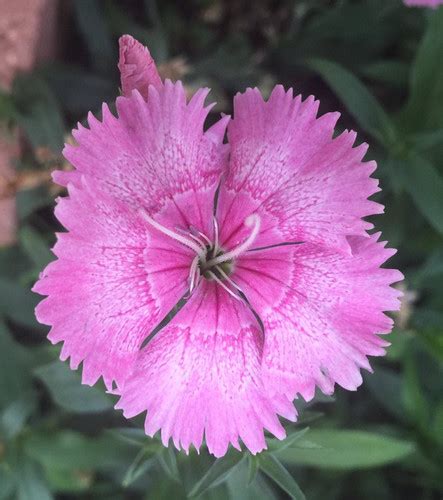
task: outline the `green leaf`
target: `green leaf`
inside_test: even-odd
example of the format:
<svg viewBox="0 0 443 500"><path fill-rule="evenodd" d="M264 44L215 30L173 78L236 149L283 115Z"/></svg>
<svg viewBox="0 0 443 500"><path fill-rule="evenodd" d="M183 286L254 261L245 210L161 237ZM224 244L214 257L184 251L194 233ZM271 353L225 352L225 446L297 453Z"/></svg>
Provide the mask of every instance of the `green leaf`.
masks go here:
<svg viewBox="0 0 443 500"><path fill-rule="evenodd" d="M24 288L17 283L8 279L0 278L0 313L20 324L25 326L34 327L34 328L38 326L34 314L34 310L40 299L37 295L32 293L29 289Z"/></svg>
<svg viewBox="0 0 443 500"><path fill-rule="evenodd" d="M418 51L412 67L410 99L400 121L409 123L412 130L430 130L443 127L443 66L441 62L443 58L443 9L440 8L431 15L429 24Z"/></svg>
<svg viewBox="0 0 443 500"><path fill-rule="evenodd" d="M145 473L148 469L152 467L156 459L152 457L149 451L143 448L139 452L135 458L131 465L127 471L123 479L122 484L125 488L129 486Z"/></svg>
<svg viewBox="0 0 443 500"><path fill-rule="evenodd" d="M12 245L14 246L0 247L0 276L9 280L16 281L27 272L28 272L30 263L24 252L22 250L19 245Z"/></svg>
<svg viewBox="0 0 443 500"><path fill-rule="evenodd" d="M53 468L45 470L45 474L46 478L49 485L53 491L65 493L78 493L83 492L89 489L93 483L94 478L92 474L84 471L66 469Z"/></svg>
<svg viewBox="0 0 443 500"><path fill-rule="evenodd" d="M13 340L5 324L0 321L0 408L8 408L10 404L16 402L18 397L23 394L29 394L32 390L32 380L30 370L32 363L31 353L25 348Z"/></svg>
<svg viewBox="0 0 443 500"><path fill-rule="evenodd" d="M443 333L441 328L434 329L433 327L428 329L420 329L420 336L426 343L433 356L439 359L442 364L443 362Z"/></svg>
<svg viewBox="0 0 443 500"><path fill-rule="evenodd" d="M43 477L42 471L40 469L35 463L28 459L20 457L16 468L17 484L17 500L52 500L53 497Z"/></svg>
<svg viewBox="0 0 443 500"><path fill-rule="evenodd" d="M15 400L0 413L0 435L3 435L7 440L12 438L19 434L28 419L34 411L36 407L36 399L34 393L30 391L27 392L21 391L19 399Z"/></svg>
<svg viewBox="0 0 443 500"><path fill-rule="evenodd" d="M251 483L250 480L250 465L247 463L248 461L242 460L237 465L227 479L225 484L226 484L229 494L229 500L277 500L277 495L272 487L262 474L258 473L254 477ZM248 460L250 464L252 461L256 463L258 468L258 455L253 456L249 455L252 460Z"/></svg>
<svg viewBox="0 0 443 500"><path fill-rule="evenodd" d="M39 233L29 225L25 225L20 231L20 239L22 246L29 258L39 270L43 269L48 263L55 259L55 257L49 249L49 245Z"/></svg>
<svg viewBox="0 0 443 500"><path fill-rule="evenodd" d="M366 386L378 403L397 419L404 421L405 415L402 398L403 386L403 380L400 374L393 370L381 367L377 367L374 373L366 376L365 381Z"/></svg>
<svg viewBox="0 0 443 500"><path fill-rule="evenodd" d="M309 427L292 433L282 440L272 439L267 439L268 446L268 450L272 452L273 451L281 451L292 446L300 439L305 436L308 431L309 431Z"/></svg>
<svg viewBox="0 0 443 500"><path fill-rule="evenodd" d="M402 164L402 168L397 170L399 176L401 176L403 186L409 193L418 209L428 221L439 233L443 234L443 178L436 169L432 163L422 157L416 156L412 156Z"/></svg>
<svg viewBox="0 0 443 500"><path fill-rule="evenodd" d="M432 279L436 277L443 277L443 249L437 249L427 255L426 259L417 272L413 274L412 279L410 277L409 280L411 281L414 288L419 288L426 287L427 282Z"/></svg>
<svg viewBox="0 0 443 500"><path fill-rule="evenodd" d="M218 485L227 479L242 459L245 456L238 452L231 451L223 457L216 460L206 473L193 487L188 496L191 497L198 497L211 488Z"/></svg>
<svg viewBox="0 0 443 500"><path fill-rule="evenodd" d="M318 59L312 59L305 62L307 66L319 73L341 100L349 112L356 120L363 129L379 141L389 144L393 142L396 134L394 126L392 122L380 104L361 82L354 75L344 68L334 62Z"/></svg>
<svg viewBox="0 0 443 500"><path fill-rule="evenodd" d="M259 458L259 465L261 470L276 483L295 500L304 500L305 496L292 476L277 458L273 454L264 452Z"/></svg>
<svg viewBox="0 0 443 500"><path fill-rule="evenodd" d="M252 484L256 478L259 470L259 465L258 456L249 454L248 457L248 485Z"/></svg>
<svg viewBox="0 0 443 500"><path fill-rule="evenodd" d="M68 65L50 64L52 65L45 69L44 76L55 96L56 96L64 110L73 115L82 117L92 110L98 110L103 102L113 102L118 94L118 87L117 83L108 77L99 76L79 67L75 67ZM115 52L113 58L117 57Z"/></svg>
<svg viewBox="0 0 443 500"><path fill-rule="evenodd" d="M426 399L423 391L421 387L414 359L411 353L407 354L405 362L405 382L402 395L403 397L403 404L407 413L416 424L423 429L427 429L430 414L429 405Z"/></svg>
<svg viewBox="0 0 443 500"><path fill-rule="evenodd" d="M368 432L348 430L323 429L311 430L309 435L310 441L322 447L317 449L290 448L279 453L279 457L282 462L295 465L304 465L330 469L352 470L383 466L390 463L402 460L414 451L414 445L408 441Z"/></svg>
<svg viewBox="0 0 443 500"><path fill-rule="evenodd" d="M0 90L0 122L6 123L7 126L16 119L17 111L15 107L14 101L11 95Z"/></svg>
<svg viewBox="0 0 443 500"><path fill-rule="evenodd" d="M163 448L159 454L158 452L158 458L159 462L163 469L170 478L180 483L180 475L177 463L177 459L176 457L175 450L172 446L168 446Z"/></svg>
<svg viewBox="0 0 443 500"><path fill-rule="evenodd" d="M64 141L64 122L57 102L50 89L44 80L34 75L21 76L15 80L13 91L18 112L17 117L18 123L22 126L25 131L27 136L34 148L41 146L45 146L50 148L57 153L61 152Z"/></svg>
<svg viewBox="0 0 443 500"><path fill-rule="evenodd" d="M55 403L67 411L78 413L92 413L105 411L113 408L113 402L111 398L102 391L96 387L90 387L81 384L80 374L69 369L68 365L58 361L56 361L47 365L39 367L34 371L35 375L43 382L49 391Z"/></svg>
<svg viewBox="0 0 443 500"><path fill-rule="evenodd" d="M6 500L11 499L12 492L15 488L15 478L13 472L6 462L0 461L0 486L1 484L0 493L0 500Z"/></svg>
<svg viewBox="0 0 443 500"><path fill-rule="evenodd" d="M43 466L47 470L59 469L66 470L102 470L110 468L130 460L133 455L133 449L130 445L117 440L108 434L104 434L97 437L86 436L78 432L67 430L62 430L55 432L45 432L34 429L33 433L26 437L24 441L24 449L27 455Z"/></svg>
<svg viewBox="0 0 443 500"><path fill-rule="evenodd" d="M420 152L429 150L435 147L443 144L443 127L435 130L413 134L410 138L413 144L414 149Z"/></svg>
<svg viewBox="0 0 443 500"><path fill-rule="evenodd" d="M170 57L168 46L168 41L156 8L155 3L149 0L150 8L150 14L155 14L147 16L152 19L153 27L148 29L146 23L141 24L134 21L134 19L123 5L116 2L110 2L106 3L106 16L114 34L119 35L122 33L129 33L141 43L149 48L151 54L157 64L167 61Z"/></svg>
<svg viewBox="0 0 443 500"><path fill-rule="evenodd" d="M433 425L432 429L436 442L441 446L443 446L443 431L442 433L443 425L443 400L439 402L439 403L436 409L433 419Z"/></svg>
<svg viewBox="0 0 443 500"><path fill-rule="evenodd" d="M38 187L36 188L27 190L19 191L16 196L16 201L18 216L21 221L28 217L38 210L54 204L54 199L52 195L50 195L47 189L43 187Z"/></svg>
<svg viewBox="0 0 443 500"><path fill-rule="evenodd" d="M97 0L76 0L73 4L74 10L82 36L88 50L92 65L100 72L105 74L109 74L114 70L115 60L114 45L106 22L101 3Z"/></svg>
<svg viewBox="0 0 443 500"><path fill-rule="evenodd" d="M371 79L381 83L390 85L394 87L402 89L406 87L408 82L408 72L409 68L407 64L401 61L393 60L381 60L376 62L372 62L366 65L360 70L363 75Z"/></svg>
<svg viewBox="0 0 443 500"><path fill-rule="evenodd" d="M144 429L136 428L123 427L121 428L116 428L110 429L106 432L120 440L132 445L133 446L141 447L152 441L145 435Z"/></svg>

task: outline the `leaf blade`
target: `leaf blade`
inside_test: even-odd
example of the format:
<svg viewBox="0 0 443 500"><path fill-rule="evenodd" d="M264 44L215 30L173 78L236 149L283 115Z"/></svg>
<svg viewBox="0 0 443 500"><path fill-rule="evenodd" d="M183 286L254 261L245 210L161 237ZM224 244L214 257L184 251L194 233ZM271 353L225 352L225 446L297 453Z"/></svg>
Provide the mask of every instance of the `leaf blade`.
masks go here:
<svg viewBox="0 0 443 500"><path fill-rule="evenodd" d="M369 133L378 140L385 143L389 143L393 141L395 136L395 128L393 123L378 101L367 89L360 81L360 80L347 70L336 63L321 59L311 59L305 62L308 67L319 73L341 100L349 112L364 130Z"/></svg>
<svg viewBox="0 0 443 500"><path fill-rule="evenodd" d="M294 499L297 500L305 500L305 496L294 479L284 466L273 454L265 452L259 459L259 463L260 469Z"/></svg>
<svg viewBox="0 0 443 500"><path fill-rule="evenodd" d="M395 438L364 431L328 429L311 429L309 439L314 443L321 446L321 448L301 448L287 449L278 454L281 462L296 465L302 465L328 469L343 470L364 469L381 466L401 460L410 455L415 449L413 443Z"/></svg>

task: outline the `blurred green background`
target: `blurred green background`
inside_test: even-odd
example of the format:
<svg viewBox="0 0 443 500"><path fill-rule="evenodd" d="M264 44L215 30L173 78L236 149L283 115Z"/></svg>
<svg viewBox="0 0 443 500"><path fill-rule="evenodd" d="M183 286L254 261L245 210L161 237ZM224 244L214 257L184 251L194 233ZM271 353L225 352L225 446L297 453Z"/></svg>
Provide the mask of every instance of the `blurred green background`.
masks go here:
<svg viewBox="0 0 443 500"><path fill-rule="evenodd" d="M0 499L167 499L171 498L250 499L306 498L310 500L441 499L443 492L443 20L443 7L437 10L406 8L400 0L256 0L120 1L77 0L63 3L62 43L57 61L16 78L12 92L0 91L0 120L8 131L20 125L28 142L17 168L18 244L0 250ZM58 360L59 346L52 346L45 340L46 329L35 322L33 310L39 298L29 291L43 266L54 258L50 250L59 226L53 215L54 197L61 193L49 181L49 171L64 166L60 153L63 142L69 140L70 129L90 110L98 114L103 101L112 102L118 93L117 38L127 32L148 45L164 76L183 79L190 91L205 84L213 89L212 98L218 102L209 119L215 120L220 112L231 113L232 96L248 86L258 86L265 95L279 82L305 95L313 94L321 100L321 113L337 109L343 114L338 127L358 130L360 140L371 144L367 159L377 159L379 167L376 173L384 190L376 198L386 205L386 214L373 220L391 245L400 250L389 264L404 271L406 279L402 286L405 296L386 358L372 360L375 374L365 374L363 386L355 394L338 389L333 399L319 396L311 403L296 402L301 414L299 422L286 425L290 437L281 444L269 438L269 450L256 457L232 451L217 462L202 449L200 456L193 450L188 457L144 436L141 418L128 422L112 408L114 400L100 387L81 387L79 375Z"/></svg>

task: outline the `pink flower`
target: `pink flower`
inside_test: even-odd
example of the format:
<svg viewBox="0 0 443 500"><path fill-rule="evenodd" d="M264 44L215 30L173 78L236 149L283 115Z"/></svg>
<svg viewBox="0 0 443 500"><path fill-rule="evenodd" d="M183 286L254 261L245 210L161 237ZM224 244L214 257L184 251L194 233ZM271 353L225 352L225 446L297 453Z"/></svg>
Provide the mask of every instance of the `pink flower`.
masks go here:
<svg viewBox="0 0 443 500"><path fill-rule="evenodd" d="M443 0L404 0L404 2L407 6L411 6L428 7L436 8L440 5L443 4Z"/></svg>
<svg viewBox="0 0 443 500"><path fill-rule="evenodd" d="M331 139L338 114L332 112L317 118L318 104L311 96L306 101L277 85L266 103L256 88L234 97L234 120L226 116L205 131L203 125L211 107L203 106L208 90L200 89L187 104L182 83L160 82L148 52L128 36L122 38L120 68L127 69L127 61L136 61L130 72L122 71L122 87L127 96L117 98L117 118L104 105L102 121L89 114L89 129L80 126L73 133L79 146L66 146L64 155L77 169L72 173L54 172L55 181L68 187L69 197L59 199L55 214L69 232L59 234L53 251L59 259L48 266L33 290L48 296L37 308L38 321L53 326L48 337L53 343L64 342L61 357L75 369L83 362L83 383L93 384L102 376L108 388L121 395L118 405L129 418L147 410L145 430L150 437L160 430L165 446L171 437L177 448L200 447L204 436L209 451L217 456L225 455L229 443L238 448L240 439L253 454L265 449L264 428L281 439L286 435L277 415L295 421L294 397L313 398L316 386L329 395L336 384L353 391L361 384L360 368L370 369L367 356L383 355L386 342L377 336L392 329L392 321L383 312L399 309L399 292L388 285L403 279L399 271L379 267L395 252L379 242L379 234L367 235L372 226L361 218L382 212L382 206L367 199L378 190L377 181L369 177L376 167L374 162L361 162L368 146L353 147L357 134L347 131ZM223 143L228 124L228 143Z"/></svg>

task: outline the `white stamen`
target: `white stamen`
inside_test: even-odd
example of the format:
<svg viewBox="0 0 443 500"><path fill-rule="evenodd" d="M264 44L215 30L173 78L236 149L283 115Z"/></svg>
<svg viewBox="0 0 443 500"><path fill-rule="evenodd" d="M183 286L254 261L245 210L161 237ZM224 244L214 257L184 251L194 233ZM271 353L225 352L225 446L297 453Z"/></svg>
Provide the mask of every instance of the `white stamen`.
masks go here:
<svg viewBox="0 0 443 500"><path fill-rule="evenodd" d="M199 237L194 234L190 232L191 233L188 233L190 237L194 239L200 245L202 249L206 253L207 250L206 243L202 241Z"/></svg>
<svg viewBox="0 0 443 500"><path fill-rule="evenodd" d="M235 293L235 292L228 288L212 271L208 271L207 274L223 288L232 296L237 299L237 300L242 301L242 298L236 294Z"/></svg>
<svg viewBox="0 0 443 500"><path fill-rule="evenodd" d="M203 259L205 259L205 250L204 250L192 240L189 239L165 227L153 219L148 215L146 211L140 209L139 212L142 217L152 226L159 231L184 245L193 250Z"/></svg>
<svg viewBox="0 0 443 500"><path fill-rule="evenodd" d="M204 239L206 241L207 245L212 246L212 243L208 237L203 233L199 231L197 231L200 237Z"/></svg>
<svg viewBox="0 0 443 500"><path fill-rule="evenodd" d="M219 231L218 222L215 216L213 216L214 234L214 252L215 254L218 252L219 248Z"/></svg>
<svg viewBox="0 0 443 500"><path fill-rule="evenodd" d="M189 276L190 282L190 292L192 292L195 287L198 286L200 274L198 267L199 261L199 257L200 256L196 255L191 264Z"/></svg>
<svg viewBox="0 0 443 500"><path fill-rule="evenodd" d="M251 233L247 239L229 252L223 254L216 257L212 259L207 262L207 267L211 267L234 259L246 251L252 244L256 238L259 232L260 228L261 220L257 214L253 214L246 218L244 224L249 227L253 226Z"/></svg>

